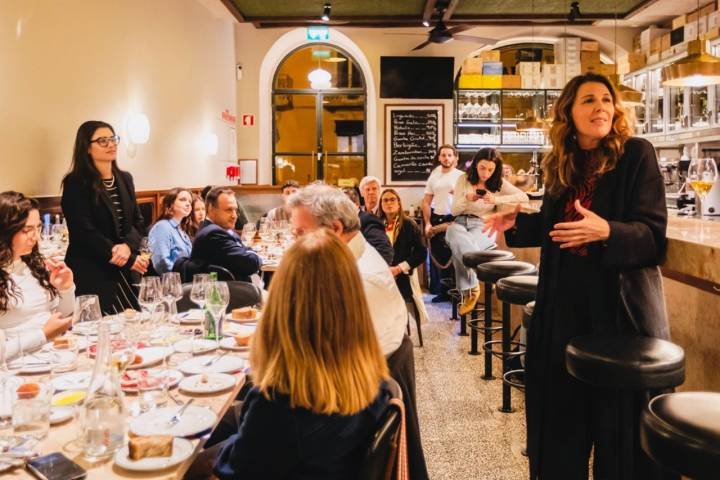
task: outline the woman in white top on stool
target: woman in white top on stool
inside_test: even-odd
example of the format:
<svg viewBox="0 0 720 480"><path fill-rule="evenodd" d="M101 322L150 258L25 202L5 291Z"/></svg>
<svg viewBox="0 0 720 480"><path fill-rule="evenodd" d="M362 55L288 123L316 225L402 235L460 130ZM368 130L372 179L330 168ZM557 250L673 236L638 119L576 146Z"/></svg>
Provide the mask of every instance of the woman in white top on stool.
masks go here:
<svg viewBox="0 0 720 480"><path fill-rule="evenodd" d="M71 326L75 290L72 272L63 261L43 258L38 249L41 225L37 201L17 192L2 192L0 196L0 325L7 349L7 360L19 354L19 346L24 353L40 348L44 343L63 333ZM10 340L19 337L19 342Z"/></svg>
<svg viewBox="0 0 720 480"><path fill-rule="evenodd" d="M494 249L496 234L489 236L483 232L483 216L495 210L498 205L527 202L528 198L525 193L502 178L503 165L500 153L492 148L483 148L477 152L465 174L459 177L454 189L454 200L452 206L452 214L456 217L454 223L447 229L446 240L451 249L457 287L463 294L463 301L459 308L459 313L463 315L473 310L480 294L478 281L474 270L466 268L462 260L463 254L475 251Z"/></svg>

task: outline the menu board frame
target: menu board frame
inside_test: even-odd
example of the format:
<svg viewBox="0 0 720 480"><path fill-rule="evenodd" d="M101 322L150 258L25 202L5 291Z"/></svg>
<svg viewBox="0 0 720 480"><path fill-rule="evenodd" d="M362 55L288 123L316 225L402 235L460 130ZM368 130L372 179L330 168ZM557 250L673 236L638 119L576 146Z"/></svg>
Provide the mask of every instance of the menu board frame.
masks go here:
<svg viewBox="0 0 720 480"><path fill-rule="evenodd" d="M437 113L438 119L438 127L436 141L437 148L444 143L445 131L444 104L385 104L384 127L384 185L393 186L402 186L413 187L424 186L427 181L413 180L393 180L392 175L392 160L391 156L392 148L392 113L399 111L432 111Z"/></svg>

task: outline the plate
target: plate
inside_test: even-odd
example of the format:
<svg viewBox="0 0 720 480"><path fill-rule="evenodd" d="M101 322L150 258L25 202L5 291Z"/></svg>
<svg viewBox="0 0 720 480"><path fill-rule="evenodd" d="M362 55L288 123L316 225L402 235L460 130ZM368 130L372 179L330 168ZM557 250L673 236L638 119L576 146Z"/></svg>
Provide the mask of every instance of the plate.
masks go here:
<svg viewBox="0 0 720 480"><path fill-rule="evenodd" d="M22 359L16 359L9 363L12 369L24 360L25 364L18 372L22 374L33 374L50 372L54 362L65 364L71 364L76 354L72 351L39 351L29 355L25 355Z"/></svg>
<svg viewBox="0 0 720 480"><path fill-rule="evenodd" d="M171 348L161 347L149 347L147 348L143 348L136 351L135 355L141 357L140 363L133 363L126 368L130 369L137 369L144 368L159 362L173 353Z"/></svg>
<svg viewBox="0 0 720 480"><path fill-rule="evenodd" d="M74 408L70 406L65 407L52 407L50 416L49 420L51 425L55 425L66 421L72 418L74 414Z"/></svg>
<svg viewBox="0 0 720 480"><path fill-rule="evenodd" d="M51 408L63 408L72 406L77 404L83 401L86 395L86 390L76 390L74 391L70 390L68 391L59 392L52 396L51 403Z"/></svg>
<svg viewBox="0 0 720 480"><path fill-rule="evenodd" d="M198 338L196 339L183 339L173 344L174 352L183 353L188 353L192 351L193 354L201 354L216 350L216 342L213 340Z"/></svg>
<svg viewBox="0 0 720 480"><path fill-rule="evenodd" d="M74 335L71 337L76 343L79 351L85 351L88 342L85 336L80 336ZM46 352L53 351L63 351L61 350L53 350L53 342L49 342L42 346L42 350Z"/></svg>
<svg viewBox="0 0 720 480"><path fill-rule="evenodd" d="M61 375L52 379L51 383L54 389L59 391L72 390L83 390L88 388L91 380L92 373L88 371L82 372L72 372Z"/></svg>
<svg viewBox="0 0 720 480"><path fill-rule="evenodd" d="M79 335L97 335L98 330L99 321L87 321L85 322L81 322L73 325L72 330L73 333ZM110 326L110 333L113 334L119 333L122 330L123 326L121 323L114 320L114 317L106 317L103 321L108 323ZM112 318L112 320L108 320Z"/></svg>
<svg viewBox="0 0 720 480"><path fill-rule="evenodd" d="M229 336L243 333L247 334L251 334L257 330L257 324L242 324L226 322L223 325L223 334Z"/></svg>
<svg viewBox="0 0 720 480"><path fill-rule="evenodd" d="M204 313L202 309L191 309L189 310L178 314L177 318L180 324L199 324L203 322L204 318Z"/></svg>
<svg viewBox="0 0 720 480"><path fill-rule="evenodd" d="M189 405L177 423L171 426L169 424L169 420L178 412L181 407L176 406L159 408L152 410L134 418L130 423L130 431L137 435L171 435L177 437L190 437L209 430L213 428L217 420L216 414L210 408L193 405Z"/></svg>
<svg viewBox="0 0 720 480"><path fill-rule="evenodd" d="M228 312L225 318L227 321L241 324L250 323L257 323L262 316L262 312L256 309L254 317L245 319L234 319L232 316L232 312Z"/></svg>
<svg viewBox="0 0 720 480"><path fill-rule="evenodd" d="M208 366L203 365L211 359L216 358L221 354L216 355L205 355L192 358L181 363L178 368L182 372L189 375L204 373L233 373L242 370L245 366L245 360L239 357L231 355L226 355Z"/></svg>
<svg viewBox="0 0 720 480"><path fill-rule="evenodd" d="M138 393L137 380L143 378L148 378L148 375L152 379L154 375L157 375L164 371L169 378L168 388L173 388L183 379L183 375L180 371L173 369L164 370L160 369L151 369L149 370L143 369L138 370L126 371L120 379L121 387L124 392L131 393Z"/></svg>
<svg viewBox="0 0 720 480"><path fill-rule="evenodd" d="M129 448L127 444L115 453L114 460L116 465L125 469L133 471L156 471L174 466L182 462L191 456L194 450L193 444L188 440L181 438L173 438L173 444L172 455L169 457L149 457L138 460L131 460L129 457Z"/></svg>
<svg viewBox="0 0 720 480"><path fill-rule="evenodd" d="M128 341L123 339L115 339L110 342L111 346L111 350L113 353L119 351L124 348L128 345ZM92 343L88 348L88 353L90 357L95 357L97 350L97 343ZM138 350L149 347L150 345L149 343L142 341L138 341L135 348Z"/></svg>
<svg viewBox="0 0 720 480"><path fill-rule="evenodd" d="M204 374L194 375L183 379L180 383L179 388L184 391L190 393L202 394L217 393L231 388L235 386L238 379L233 375L221 373Z"/></svg>
<svg viewBox="0 0 720 480"><path fill-rule="evenodd" d="M234 351L249 351L249 346L238 346L234 338L235 337L224 337L220 342L220 346L222 349Z"/></svg>

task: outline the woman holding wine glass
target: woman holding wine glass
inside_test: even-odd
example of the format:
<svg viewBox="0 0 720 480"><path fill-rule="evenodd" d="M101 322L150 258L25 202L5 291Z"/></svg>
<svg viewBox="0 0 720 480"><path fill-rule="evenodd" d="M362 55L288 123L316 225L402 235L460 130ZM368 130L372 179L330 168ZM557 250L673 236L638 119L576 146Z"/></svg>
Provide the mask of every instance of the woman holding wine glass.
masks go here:
<svg viewBox="0 0 720 480"><path fill-rule="evenodd" d="M662 298L661 284L651 282L653 291L625 292L621 290L621 275L626 279L643 272L659 281L658 265L665 255L667 215L664 186L653 146L647 140L631 137L633 132L615 88L606 77L590 73L570 79L556 102L550 134L552 149L543 160L545 191L540 212L533 214L519 213L519 206L513 212L493 214L485 220L487 233L503 232L510 247L540 247L540 271L534 312L528 332L525 380L528 452L531 479L588 479L589 455L593 452L594 478L631 479L664 479L640 448L636 434L642 405L646 405L648 392L621 392L588 385L578 381L567 372L565 365L565 347L572 337L591 334L640 335L667 338L669 331L667 320L660 315L648 315L639 322L628 313L621 298Z"/></svg>
<svg viewBox="0 0 720 480"><path fill-rule="evenodd" d="M117 149L120 140L111 125L100 121L87 121L80 126L76 135L71 170L63 179L62 208L68 223L69 239L66 261L75 274L78 294L95 294L99 296L103 312L109 314L116 310L121 311L127 308L137 308L135 295L130 286L138 282L132 278L146 273L149 262L138 255L139 244L145 230L144 221L137 204L132 176L117 167Z"/></svg>
<svg viewBox="0 0 720 480"><path fill-rule="evenodd" d="M39 234L42 228L37 201L17 192L2 192L0 196L0 327L5 333L7 338L19 336L19 341L6 343L4 358L9 359L39 348L48 341L64 333L72 324L72 314L75 289L72 271L61 261L43 258L38 249Z"/></svg>

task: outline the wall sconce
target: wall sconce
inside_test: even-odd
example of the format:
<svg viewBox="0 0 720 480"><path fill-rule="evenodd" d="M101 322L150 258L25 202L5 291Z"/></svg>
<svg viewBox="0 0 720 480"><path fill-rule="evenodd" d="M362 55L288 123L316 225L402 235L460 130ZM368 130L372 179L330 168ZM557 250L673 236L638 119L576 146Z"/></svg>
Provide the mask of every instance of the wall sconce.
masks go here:
<svg viewBox="0 0 720 480"><path fill-rule="evenodd" d="M145 144L149 141L150 129L149 121L146 115L142 113L133 113L128 116L126 127L128 139L129 143L137 145L141 144Z"/></svg>
<svg viewBox="0 0 720 480"><path fill-rule="evenodd" d="M212 133L207 133L202 136L201 141L201 147L203 154L211 156L217 155L218 151L219 142L217 134Z"/></svg>

